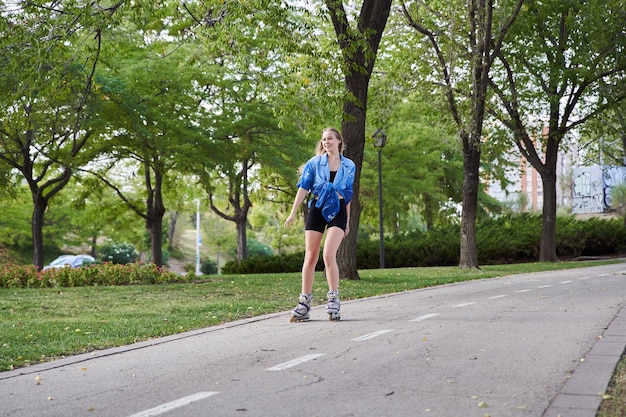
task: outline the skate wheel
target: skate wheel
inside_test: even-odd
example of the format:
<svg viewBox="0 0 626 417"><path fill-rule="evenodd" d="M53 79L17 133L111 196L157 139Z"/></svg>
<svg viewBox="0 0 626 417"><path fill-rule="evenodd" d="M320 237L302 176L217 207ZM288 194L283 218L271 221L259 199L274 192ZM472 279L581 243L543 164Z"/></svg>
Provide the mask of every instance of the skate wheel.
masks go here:
<svg viewBox="0 0 626 417"><path fill-rule="evenodd" d="M303 322L307 320L307 319L303 317L299 317L293 316L290 318L290 322Z"/></svg>
<svg viewBox="0 0 626 417"><path fill-rule="evenodd" d="M329 313L329 320L332 321L340 321L340 315L331 313Z"/></svg>

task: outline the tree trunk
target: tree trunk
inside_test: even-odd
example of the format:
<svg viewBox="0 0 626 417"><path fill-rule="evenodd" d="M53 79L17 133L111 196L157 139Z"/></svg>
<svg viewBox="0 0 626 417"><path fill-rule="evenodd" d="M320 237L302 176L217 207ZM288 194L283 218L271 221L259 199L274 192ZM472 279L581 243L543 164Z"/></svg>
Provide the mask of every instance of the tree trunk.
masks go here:
<svg viewBox="0 0 626 417"><path fill-rule="evenodd" d="M247 226L247 221L246 217L236 216L237 241L237 260L240 261L247 259L248 255L247 238L247 231L246 224Z"/></svg>
<svg viewBox="0 0 626 417"><path fill-rule="evenodd" d="M148 196L146 202L147 210L146 215L146 225L151 241L151 253L152 263L160 267L163 266L162 243L163 231L162 233L163 220L165 212L165 208L163 204L162 193L162 174L158 169L154 168L154 187L151 187L150 174L151 170L149 165L146 163L146 183L148 192Z"/></svg>
<svg viewBox="0 0 626 417"><path fill-rule="evenodd" d="M360 176L364 150L365 122L365 116L366 110L351 103L344 104L344 113L349 114L355 117L356 121L352 122L344 121L342 124L342 134L346 143L346 148L345 155L355 163L356 167L355 178L353 186L354 193L350 205L350 222L349 227L350 231L344 239L339 247L337 256L340 278L344 278L358 280L359 278L356 251L356 244L358 232L360 214L362 209L359 198L360 182Z"/></svg>
<svg viewBox="0 0 626 417"><path fill-rule="evenodd" d="M476 239L476 218L478 198L479 177L480 157L481 153L478 146L464 146L464 174L462 214L460 236L460 258L459 267L465 269L478 268L477 242Z"/></svg>
<svg viewBox="0 0 626 417"><path fill-rule="evenodd" d="M151 217L150 226L149 232L151 241L151 253L152 263L159 267L163 267L162 239L162 232L163 216L156 215Z"/></svg>
<svg viewBox="0 0 626 417"><path fill-rule="evenodd" d="M541 176L543 188L543 202L542 225L540 249L540 262L553 262L557 261L556 250L556 220L557 216L556 191L556 174L555 170L549 170L552 172L546 172Z"/></svg>
<svg viewBox="0 0 626 417"><path fill-rule="evenodd" d="M170 251L174 249L174 237L176 230L177 220L179 216L180 213L178 211L174 211L170 216L169 220L168 231L168 248Z"/></svg>
<svg viewBox="0 0 626 417"><path fill-rule="evenodd" d="M55 178L47 181L47 186L43 187L39 187L33 179L31 170L24 170L30 190L33 203L32 222L31 226L33 247L33 264L40 271L44 265L44 247L43 230L45 213L49 204L50 199L60 191L68 182L71 177L72 173L71 169L66 169ZM32 168L32 162L25 164ZM28 148L25 148L25 152L28 152ZM48 192L44 197L44 191Z"/></svg>
<svg viewBox="0 0 626 417"><path fill-rule="evenodd" d="M44 216L47 206L47 200L39 195L33 197L33 201L32 226L33 258L33 263L37 270L41 270L44 265L43 238L43 228Z"/></svg>

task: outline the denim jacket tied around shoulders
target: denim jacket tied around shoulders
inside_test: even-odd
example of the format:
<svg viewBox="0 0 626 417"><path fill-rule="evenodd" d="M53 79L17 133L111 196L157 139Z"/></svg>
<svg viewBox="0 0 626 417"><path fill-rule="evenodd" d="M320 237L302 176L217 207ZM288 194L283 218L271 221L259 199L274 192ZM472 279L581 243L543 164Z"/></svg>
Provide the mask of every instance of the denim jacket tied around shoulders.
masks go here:
<svg viewBox="0 0 626 417"><path fill-rule="evenodd" d="M353 185L355 173L355 163L341 154L341 162L333 182L330 182L330 172L327 153L313 157L306 162L299 182L297 186L311 192L317 200L313 200L309 203L309 207L315 201L315 206L322 209L322 213L326 221L330 222L338 213L340 208L339 195L341 195L347 205L351 201L353 194Z"/></svg>

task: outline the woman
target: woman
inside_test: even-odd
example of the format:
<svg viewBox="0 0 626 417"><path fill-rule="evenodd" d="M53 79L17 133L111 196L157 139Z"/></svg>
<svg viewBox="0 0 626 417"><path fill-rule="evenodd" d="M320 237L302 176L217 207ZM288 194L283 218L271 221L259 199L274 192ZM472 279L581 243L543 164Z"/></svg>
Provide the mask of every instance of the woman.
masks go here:
<svg viewBox="0 0 626 417"><path fill-rule="evenodd" d="M297 306L292 311L291 323L308 320L311 307L315 268L319 256L320 246L324 232L326 231L326 239L324 243L323 258L328 288L326 311L330 320L336 321L340 319L339 282L339 271L336 259L337 250L342 240L349 233L350 202L352 198L355 167L354 162L343 156L344 147L342 135L335 128L327 128L322 131L322 136L317 148L316 156L309 159L305 165L298 185L298 189L291 212L285 222L285 227L290 227L293 223L297 212L309 192L314 196L309 203L309 209L305 227L305 256L302 268L302 287Z"/></svg>

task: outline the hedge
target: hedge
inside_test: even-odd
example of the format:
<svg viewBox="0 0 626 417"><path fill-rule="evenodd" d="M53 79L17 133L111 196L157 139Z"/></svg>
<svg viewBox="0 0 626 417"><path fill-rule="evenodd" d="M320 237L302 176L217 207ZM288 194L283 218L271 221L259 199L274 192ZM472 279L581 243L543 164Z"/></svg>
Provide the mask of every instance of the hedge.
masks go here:
<svg viewBox="0 0 626 417"><path fill-rule="evenodd" d="M476 226L476 235L479 264L495 264L539 261L539 257L542 223L541 214L525 214L505 215L478 222ZM416 230L403 233L385 239L385 267L390 268L459 265L460 233L459 225L425 231ZM557 220L556 251L559 258L570 259L582 256L595 256L618 255L626 249L626 229L621 219L606 219L592 218L588 220L578 220L573 216L559 216ZM301 270L304 253L299 252L288 255L253 257L243 261L230 261L222 269L223 274L239 274L285 272L296 272ZM357 241L357 262L359 269L374 269L379 267L379 241ZM322 270L324 266L319 260L316 270Z"/></svg>

